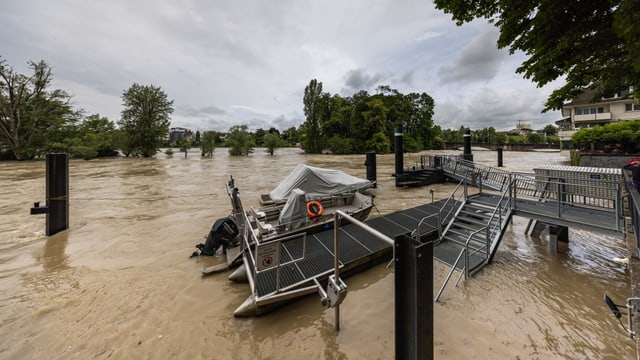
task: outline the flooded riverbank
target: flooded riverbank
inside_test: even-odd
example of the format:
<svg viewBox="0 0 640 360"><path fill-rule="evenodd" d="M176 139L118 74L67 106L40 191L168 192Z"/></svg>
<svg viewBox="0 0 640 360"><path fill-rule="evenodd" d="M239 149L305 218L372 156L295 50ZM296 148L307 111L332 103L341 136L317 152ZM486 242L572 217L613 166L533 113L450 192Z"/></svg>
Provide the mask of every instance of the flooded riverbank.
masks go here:
<svg viewBox="0 0 640 360"><path fill-rule="evenodd" d="M334 333L333 310L321 307L318 296L308 297L261 318L235 319L231 313L248 295L247 285L230 283L224 274L200 278L200 268L224 261L221 257L187 259L215 220L230 213L230 204L223 185L233 174L245 205L257 204L259 194L273 189L299 162L341 170L365 178L364 156L303 155L296 150L281 149L272 158L259 149L249 157L229 157L225 149L217 149L212 159L200 157L199 152L149 159L107 159L70 162L70 229L49 238L44 236L44 217L28 215L33 201L44 201L44 162L0 163L1 218L0 231L0 358L63 359L73 358L282 359L391 359L394 353L393 318L393 270L382 265L345 280L350 290L341 308L341 332ZM558 254L550 252L547 241L523 234L528 220L515 217L492 264L457 288L448 287L439 303L434 304L436 359L497 358L544 359L635 359L633 342L628 339L602 301L604 292L621 302L628 297L628 276L624 265L613 262L613 258L626 256L623 240L571 229L569 246ZM391 175L394 171L393 155L378 155L376 206L371 217L430 202L432 189L436 200L447 196L454 186L445 184L415 189L396 189ZM567 152L504 152L504 165L507 170L529 172L538 164L568 164ZM476 151L475 160L487 165L496 165L496 152ZM439 286L447 269L434 264L434 285ZM418 155L405 155L405 167L418 161Z"/></svg>

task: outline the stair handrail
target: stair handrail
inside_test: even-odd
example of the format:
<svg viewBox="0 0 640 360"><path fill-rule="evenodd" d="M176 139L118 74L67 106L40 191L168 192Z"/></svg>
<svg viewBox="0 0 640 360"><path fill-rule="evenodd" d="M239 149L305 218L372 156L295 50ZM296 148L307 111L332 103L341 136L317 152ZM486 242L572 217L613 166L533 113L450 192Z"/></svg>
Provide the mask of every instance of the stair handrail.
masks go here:
<svg viewBox="0 0 640 360"><path fill-rule="evenodd" d="M485 230L487 226L480 228L469 235L465 243L465 247L461 250L459 254L442 284L436 295L433 300L437 302L447 284L461 259L464 255L465 260L465 264L462 270L465 275L465 279L468 279L469 275L469 246L472 237L479 232Z"/></svg>
<svg viewBox="0 0 640 360"><path fill-rule="evenodd" d="M442 233L442 223L451 217L454 207L450 205L447 211L447 206L452 202L456 201L456 194L465 181L463 177L440 208L438 212L427 216L422 218L413 232L412 237L419 241L422 235L421 228L423 223L436 216L440 217L437 220L438 224L437 228L438 232L438 240L440 240ZM446 209L446 213L447 214L443 215Z"/></svg>
<svg viewBox="0 0 640 360"><path fill-rule="evenodd" d="M489 259L494 238L496 233L501 230L503 223L504 219L504 214L510 209L509 204L509 200L507 197L511 183L502 193L495 208L490 217L487 224L487 231L486 238L487 236L486 247L486 259ZM490 225L495 218L497 214L499 216L498 220L492 228Z"/></svg>

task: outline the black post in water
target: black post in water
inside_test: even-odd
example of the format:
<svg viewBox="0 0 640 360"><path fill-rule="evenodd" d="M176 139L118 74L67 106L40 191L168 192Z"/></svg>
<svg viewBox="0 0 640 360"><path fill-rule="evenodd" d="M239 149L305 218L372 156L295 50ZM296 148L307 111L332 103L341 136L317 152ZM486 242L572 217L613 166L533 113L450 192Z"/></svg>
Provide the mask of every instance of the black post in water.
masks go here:
<svg viewBox="0 0 640 360"><path fill-rule="evenodd" d="M397 176L403 173L403 137L402 128L395 128L395 175Z"/></svg>
<svg viewBox="0 0 640 360"><path fill-rule="evenodd" d="M46 235L51 236L61 231L68 229L69 225L69 200L68 196L69 192L68 159L68 155L63 153L46 154L46 207L40 207L38 202L34 203L34 207L31 208L31 214L46 214Z"/></svg>
<svg viewBox="0 0 640 360"><path fill-rule="evenodd" d="M374 185L373 186L375 189L377 186L377 180L376 157L376 153L374 152L366 152L366 161L365 159L366 172L367 180L371 181Z"/></svg>
<svg viewBox="0 0 640 360"><path fill-rule="evenodd" d="M473 156L471 150L471 133L469 129L464 130L463 139L463 158L464 160L473 161Z"/></svg>
<svg viewBox="0 0 640 360"><path fill-rule="evenodd" d="M434 349L433 345L434 335L433 296L433 243L421 243L406 235L402 235L395 238L395 359L434 359Z"/></svg>
<svg viewBox="0 0 640 360"><path fill-rule="evenodd" d="M502 147L498 147L497 150L497 157L498 167L503 167L503 149Z"/></svg>

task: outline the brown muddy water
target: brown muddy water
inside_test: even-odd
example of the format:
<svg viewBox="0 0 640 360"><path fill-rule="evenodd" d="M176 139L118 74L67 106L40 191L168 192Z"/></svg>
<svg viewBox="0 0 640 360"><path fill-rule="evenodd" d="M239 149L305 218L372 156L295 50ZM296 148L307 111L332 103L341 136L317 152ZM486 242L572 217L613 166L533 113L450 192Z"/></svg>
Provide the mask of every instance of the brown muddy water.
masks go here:
<svg viewBox="0 0 640 360"><path fill-rule="evenodd" d="M215 219L231 213L224 185L231 174L235 178L245 205L257 205L258 195L275 187L299 162L342 170L365 178L364 156L304 155L295 150L281 149L272 158L259 149L249 157L229 157L225 149L217 149L212 159L200 157L198 152L170 157L160 154L154 159L107 159L70 162L70 229L48 238L44 234L44 215L28 215L33 201L45 201L44 162L0 162L0 359L390 359L394 358L393 270L383 264L345 280L350 290L341 307L341 331L334 331L334 310L321 307L318 296L310 296L260 318L233 318L232 311L248 297L248 285L229 282L225 273L201 278L200 269L225 261L219 256L189 260L195 244L201 242ZM528 220L515 217L492 264L458 287L449 286L434 307L436 359L634 359L634 347L602 300L605 292L621 304L630 294L627 268L611 260L626 255L623 240L572 229L568 246L556 254L549 251L548 241L523 234ZM391 175L394 171L393 155L377 156L378 169L377 208L372 217L431 201L431 188L436 200L446 197L454 186L448 184L412 189L396 189ZM504 165L509 170L530 172L537 164L567 164L568 152L504 152ZM475 161L488 165L496 165L496 152L475 151ZM439 287L446 271L439 263L434 264L434 287ZM405 155L406 167L418 161L418 155Z"/></svg>

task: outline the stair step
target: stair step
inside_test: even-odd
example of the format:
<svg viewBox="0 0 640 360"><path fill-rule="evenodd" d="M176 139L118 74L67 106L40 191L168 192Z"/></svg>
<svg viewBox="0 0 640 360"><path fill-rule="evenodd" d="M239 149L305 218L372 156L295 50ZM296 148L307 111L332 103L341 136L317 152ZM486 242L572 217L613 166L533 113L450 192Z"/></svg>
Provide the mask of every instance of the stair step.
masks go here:
<svg viewBox="0 0 640 360"><path fill-rule="evenodd" d="M445 235L446 236L450 235L450 233L457 235L464 238L466 242L466 240L472 232L465 230L451 227ZM484 237L485 232L480 232L473 235L473 240L481 243L485 243L485 235Z"/></svg>
<svg viewBox="0 0 640 360"><path fill-rule="evenodd" d="M459 228L472 232L476 231L486 225L482 224L474 224L466 223L456 220L451 224L451 228Z"/></svg>
<svg viewBox="0 0 640 360"><path fill-rule="evenodd" d="M460 216L460 213L456 219L456 222L463 221L461 222L476 224L482 226L486 226L489 222L489 216L481 217L479 217L475 215L469 215L465 213L464 216Z"/></svg>
<svg viewBox="0 0 640 360"><path fill-rule="evenodd" d="M459 247L455 246L451 243L445 242L434 246L434 259L439 261L449 266L453 266L453 263L461 251ZM471 270L475 269L484 265L484 257L478 254L470 256L469 263ZM455 266L458 270L462 269L464 265L464 261L462 260Z"/></svg>
<svg viewBox="0 0 640 360"><path fill-rule="evenodd" d="M448 235L443 238L442 242L447 242L453 244L461 249L465 247L466 245L466 239L463 240L460 238ZM485 248L485 244L479 244L472 242L469 243L469 248L470 252L474 252Z"/></svg>

